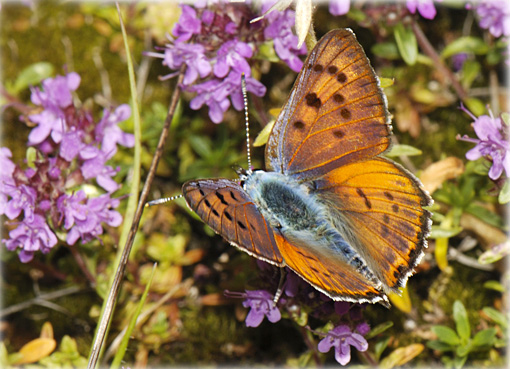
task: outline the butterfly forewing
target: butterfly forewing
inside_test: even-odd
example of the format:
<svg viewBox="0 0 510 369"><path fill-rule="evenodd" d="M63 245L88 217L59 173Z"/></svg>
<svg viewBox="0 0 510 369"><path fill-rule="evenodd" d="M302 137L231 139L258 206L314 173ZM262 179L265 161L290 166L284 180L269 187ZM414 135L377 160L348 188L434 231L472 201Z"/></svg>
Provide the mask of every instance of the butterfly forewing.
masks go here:
<svg viewBox="0 0 510 369"><path fill-rule="evenodd" d="M375 156L383 152L388 148L391 129L389 124L385 98L378 84L378 80L363 50L350 30L345 29L331 31L321 39L305 62L286 105L275 124L266 149L266 168L304 179L317 177L339 166Z"/></svg>
<svg viewBox="0 0 510 369"><path fill-rule="evenodd" d="M430 205L431 200L414 176L398 165L382 158L375 159L343 166L329 173L315 182L318 196L329 205L332 214L341 214L341 218L349 223L350 228L356 230L355 234L359 242L352 245L364 257L370 268L389 289L395 289L403 284L422 256L430 226L430 213L422 207Z"/></svg>
<svg viewBox="0 0 510 369"><path fill-rule="evenodd" d="M244 190L236 183L226 179L191 180L183 185L183 195L189 207L207 224L216 232L223 236L226 240L251 255L276 265L281 265L282 257L276 245L272 230Z"/></svg>

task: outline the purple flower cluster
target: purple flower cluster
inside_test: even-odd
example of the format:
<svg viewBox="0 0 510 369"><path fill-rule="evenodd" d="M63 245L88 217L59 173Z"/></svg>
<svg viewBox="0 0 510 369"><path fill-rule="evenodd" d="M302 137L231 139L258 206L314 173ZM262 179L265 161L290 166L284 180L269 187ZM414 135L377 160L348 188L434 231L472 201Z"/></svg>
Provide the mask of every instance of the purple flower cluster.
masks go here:
<svg viewBox="0 0 510 369"><path fill-rule="evenodd" d="M488 29L491 34L495 37L506 36L510 36L510 6L507 0L481 0L473 6L470 4L466 5L467 9L474 7L479 18L479 26L483 29Z"/></svg>
<svg viewBox="0 0 510 369"><path fill-rule="evenodd" d="M185 64L186 70L182 85L183 90L196 94L189 106L195 111L206 105L209 109L209 117L215 123L221 123L224 114L231 105L237 110L243 110L243 101L241 87L241 74L245 74L247 90L258 96L263 96L266 91L265 86L252 77L250 63L261 45L269 41L273 41L276 54L294 70L299 71L303 65L298 56L306 53L306 47L297 48L298 38L290 32L294 22L294 13L291 9L283 12L273 11L262 20L252 24L248 22L256 16L247 4L235 4L225 1L214 2L208 7L201 1L192 6L183 4L181 17L173 30L173 37L161 53L149 52L148 55L163 59L163 64L172 70L178 70ZM179 72L174 72L162 78L173 78ZM269 9L269 4L264 4L262 10Z"/></svg>
<svg viewBox="0 0 510 369"><path fill-rule="evenodd" d="M407 8L410 13L415 14L417 10L421 16L427 19L434 19L437 12L434 5L434 0L406 0L406 4ZM347 14L350 8L350 0L329 0L329 12L335 16L339 16Z"/></svg>
<svg viewBox="0 0 510 369"><path fill-rule="evenodd" d="M406 0L406 6L410 13L415 14L417 10L421 16L427 19L434 19L437 12L434 5L434 0Z"/></svg>
<svg viewBox="0 0 510 369"><path fill-rule="evenodd" d="M11 230L8 239L3 240L8 250L21 249L19 257L22 262L31 261L36 251L47 253L57 244L56 234L66 234L66 243L73 246L79 238L83 244L97 237L103 233L103 223L113 227L121 225L122 217L114 210L119 204L119 200L109 196L120 187L112 178L119 170L106 164L117 151L117 144L131 148L134 144L134 136L124 132L118 127L118 123L129 118L131 113L129 105L122 105L112 111L106 108L99 122L94 122L91 114L74 106L72 94L80 85L80 76L75 73L44 80L41 88L32 88L31 101L38 106L38 112L25 118L35 125L28 137L28 144L36 150L35 160L29 159L25 170L11 162L12 152L6 147L0 148L1 167L0 172L0 215L5 215L10 221ZM107 192L97 197L90 197L77 186L89 185L93 180Z"/></svg>
<svg viewBox="0 0 510 369"><path fill-rule="evenodd" d="M477 145L466 153L467 160L476 160L482 157L487 157L491 159L493 163L489 171L488 176L492 179L496 181L505 170L507 178L510 174L510 144L508 140L509 125L500 117L495 118L490 110L489 115L475 116L463 106L460 108L469 115L474 120L473 127L479 139L470 138L469 136L457 137L459 139L477 144Z"/></svg>

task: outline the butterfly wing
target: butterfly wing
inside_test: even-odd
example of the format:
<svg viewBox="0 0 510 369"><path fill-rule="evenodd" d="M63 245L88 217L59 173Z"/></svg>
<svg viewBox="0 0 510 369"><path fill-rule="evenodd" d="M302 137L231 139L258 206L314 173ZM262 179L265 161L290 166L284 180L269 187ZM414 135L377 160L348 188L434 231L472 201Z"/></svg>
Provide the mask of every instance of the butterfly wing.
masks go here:
<svg viewBox="0 0 510 369"><path fill-rule="evenodd" d="M358 163L349 164L332 171L314 182L316 193L332 212L332 218L340 219L352 230L358 242L352 242L352 246L361 254L370 268L389 290L394 290L403 285L423 255L423 250L426 246L426 238L430 229L430 212L422 208L431 204L431 198L422 188L419 181L410 173L399 165L384 158L376 158Z"/></svg>
<svg viewBox="0 0 510 369"><path fill-rule="evenodd" d="M313 245L305 247L293 244L281 234L276 233L274 237L287 266L293 270L300 276L317 289L324 293L334 300L357 302L361 303L366 302L380 302L384 305L389 306L386 295L379 289L351 266L341 259L331 254L327 255L323 255L316 252L311 252Z"/></svg>
<svg viewBox="0 0 510 369"><path fill-rule="evenodd" d="M385 97L380 89L378 80L363 50L351 30L347 29L332 30L320 40L307 58L291 92L288 102L282 110L274 126L266 148L266 169L294 176L298 179L306 179L318 177L341 165L373 157L383 152L388 148L391 131Z"/></svg>
<svg viewBox="0 0 510 369"><path fill-rule="evenodd" d="M203 180L189 181L183 185L183 195L189 207L207 224L217 233L224 237L228 242L253 256L278 266L282 265L282 257L275 243L272 227L265 220L246 192L236 183L226 179Z"/></svg>

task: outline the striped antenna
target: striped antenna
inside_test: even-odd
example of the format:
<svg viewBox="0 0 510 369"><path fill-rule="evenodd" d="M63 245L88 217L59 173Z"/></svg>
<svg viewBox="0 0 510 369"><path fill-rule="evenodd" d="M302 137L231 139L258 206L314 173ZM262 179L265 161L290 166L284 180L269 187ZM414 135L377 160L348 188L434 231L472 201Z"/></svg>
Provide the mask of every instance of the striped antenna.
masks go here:
<svg viewBox="0 0 510 369"><path fill-rule="evenodd" d="M243 72L241 76L243 100L244 104L245 118L246 137L247 153L247 158L248 164L247 173L250 174L252 173L251 155L250 148L249 124L248 111L248 104L247 95L246 84L245 75Z"/></svg>
<svg viewBox="0 0 510 369"><path fill-rule="evenodd" d="M149 207L155 205L157 205L169 202L183 197L183 195L181 194L179 195L178 195L170 197L162 198L150 201L145 204L145 207Z"/></svg>

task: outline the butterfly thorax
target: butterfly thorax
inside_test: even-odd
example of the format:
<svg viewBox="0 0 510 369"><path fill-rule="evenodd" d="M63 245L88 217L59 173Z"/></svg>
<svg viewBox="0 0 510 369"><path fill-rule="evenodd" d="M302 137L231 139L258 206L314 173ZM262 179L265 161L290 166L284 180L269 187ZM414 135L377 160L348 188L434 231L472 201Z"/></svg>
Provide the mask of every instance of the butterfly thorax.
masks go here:
<svg viewBox="0 0 510 369"><path fill-rule="evenodd" d="M346 240L334 223L330 221L331 215L324 204L314 195L312 183L298 182L293 178L276 172L267 172L260 170L254 172L246 177L244 188L264 217L275 230L296 244L306 248L313 247L315 252L327 257L340 258L346 261L357 270L363 274L376 285L380 285L380 282L369 269L365 261Z"/></svg>

